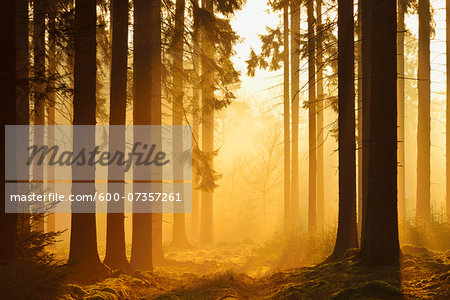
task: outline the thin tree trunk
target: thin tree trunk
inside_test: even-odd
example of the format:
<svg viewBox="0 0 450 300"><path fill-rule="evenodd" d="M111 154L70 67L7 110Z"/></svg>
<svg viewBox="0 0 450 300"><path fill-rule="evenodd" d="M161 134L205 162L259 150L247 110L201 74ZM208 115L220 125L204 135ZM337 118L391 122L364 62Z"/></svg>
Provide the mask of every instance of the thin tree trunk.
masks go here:
<svg viewBox="0 0 450 300"><path fill-rule="evenodd" d="M34 1L33 18L33 55L34 59L33 70L34 87L33 91L34 101L34 125L45 125L45 83L46 79L45 68L45 24L46 4L42 1ZM33 168L32 175L33 180L43 180L44 168L42 164L33 163ZM34 133L34 145L44 145L44 130L35 128ZM44 231L44 214L38 214L33 217L35 221L35 229L42 232ZM42 183L38 186L42 187ZM37 192L43 192L42 190Z"/></svg>
<svg viewBox="0 0 450 300"><path fill-rule="evenodd" d="M113 0L111 5L112 15L112 48L111 71L110 98L110 120L109 149L110 152L118 151L125 152L125 146L126 103L127 81L128 26L128 1L124 0ZM104 263L113 270L117 269L127 272L132 270L126 256L124 202L120 198L118 202L108 202L107 226L106 239L106 252ZM108 183L108 191L112 194L117 193L124 196L125 185L123 181L125 179L123 166L109 165L108 170L109 176L109 180L114 180L114 183Z"/></svg>
<svg viewBox="0 0 450 300"><path fill-rule="evenodd" d="M316 42L317 56L316 54L317 64L317 228L323 229L325 217L324 194L324 134L323 136L324 128L324 104L323 83L323 56L322 35L323 37L322 29L322 0L316 0L316 4L317 18L316 22L317 26Z"/></svg>
<svg viewBox="0 0 450 300"><path fill-rule="evenodd" d="M307 4L308 34L308 69L309 95L308 99L309 117L309 190L308 223L308 232L311 234L315 232L316 228L316 172L317 167L316 154L316 131L316 104L315 81L315 53L314 14L313 0L309 0Z"/></svg>
<svg viewBox="0 0 450 300"><path fill-rule="evenodd" d="M48 78L49 89L48 93L47 114L47 124L49 125L47 131L47 144L49 148L53 146L55 134L54 128L55 122L55 103L56 99L55 82L55 78L57 74L56 65L56 17L58 0L52 0L49 2L48 17ZM47 178L51 181L47 183L47 189L51 192L55 192L55 186L53 180L55 176L54 167L47 163ZM54 232L56 227L55 213L49 212L47 216L47 232Z"/></svg>
<svg viewBox="0 0 450 300"><path fill-rule="evenodd" d="M357 111L358 109L357 118L358 133L357 138L357 154L358 158L357 173L358 182L357 186L358 208L357 218L358 226L358 231L360 235L362 227L362 216L363 183L363 139L363 105L364 101L363 96L363 74L362 51L362 18L361 20L362 12L362 0L358 0L358 28L357 26L358 42L357 46L358 76L357 81L358 93L357 102L358 100Z"/></svg>
<svg viewBox="0 0 450 300"><path fill-rule="evenodd" d="M85 130L77 128L77 125L96 125L96 3L89 0L76 0L75 9L75 45L74 78L73 123L74 127L73 134L73 152L78 153L82 145L93 149L95 145L95 131L91 130L87 134ZM80 213L72 212L70 246L69 263L73 264L77 274L95 278L106 275L106 270L99 258L97 246L95 203L74 203L72 205L72 210L83 209L89 209L93 213ZM95 168L80 168L72 166L72 180L90 180L90 182L80 184L72 181L72 194L95 194Z"/></svg>
<svg viewBox="0 0 450 300"><path fill-rule="evenodd" d="M194 147L198 147L200 150L200 142L199 137L200 123L198 115L200 108L200 92L201 86L199 85L201 74L199 54L200 52L200 42L199 44L200 35L199 22L195 18L194 22L193 43L193 49L192 58L194 71L196 80L193 82L196 82L193 87L193 124L192 128L193 134L193 143ZM199 239L200 214L200 191L193 186L192 201L192 230L191 239ZM194 0L195 7L198 7L198 0ZM198 176L198 174L193 174L193 176Z"/></svg>
<svg viewBox="0 0 450 300"><path fill-rule="evenodd" d="M202 143L203 151L209 154L209 159L208 163L211 167L213 170L214 162L213 156L214 148L214 109L213 105L214 93L214 74L213 67L209 61L214 59L214 53L215 51L213 42L204 35L202 38L203 57L202 58L202 73L204 77L204 86L202 92ZM201 190L201 219L200 242L205 243L213 243L213 192L211 191ZM213 14L213 4L212 0L202 1L202 8ZM203 33L205 33L205 27Z"/></svg>
<svg viewBox="0 0 450 300"><path fill-rule="evenodd" d="M398 0L398 19L397 32L398 30L397 40L398 60L397 65L398 81L397 79L398 115L398 188L398 200L399 220L400 224L404 225L406 220L405 215L406 206L405 205L405 130L404 117L405 94L404 69L404 48L405 24L405 0Z"/></svg>
<svg viewBox="0 0 450 300"><path fill-rule="evenodd" d="M419 0L418 9L419 16L418 59L418 124L417 141L418 145L417 152L417 197L416 216L418 221L428 223L431 217L430 204L430 129L431 122L430 117L430 0Z"/></svg>
<svg viewBox="0 0 450 300"><path fill-rule="evenodd" d="M291 215L293 230L298 229L299 223L299 143L299 93L300 85L299 87L300 59L298 50L299 46L298 42L300 31L300 4L293 1L291 1L291 68L291 75L292 81L291 85L292 105L292 173L291 196Z"/></svg>
<svg viewBox="0 0 450 300"><path fill-rule="evenodd" d="M446 53L447 87L447 91L446 98L447 96L446 109L446 204L447 220L450 224L450 89L450 42L450 0L446 0Z"/></svg>
<svg viewBox="0 0 450 300"><path fill-rule="evenodd" d="M332 260L341 259L349 248L358 248L358 242L356 218L356 180L355 117L355 96L354 73L354 33L353 0L340 0L338 4L338 94L339 154L339 202L338 229L336 242L333 254L331 256Z"/></svg>
<svg viewBox="0 0 450 300"><path fill-rule="evenodd" d="M3 44L0 51L0 98L2 99L0 141L0 157L5 158L5 125L14 125L16 122L16 114L14 113L16 109L15 92L16 88L15 84L16 64L16 9L14 1L3 1L0 5L0 39ZM0 264L8 263L16 258L16 246L15 248L17 233L17 214L6 214L4 202L5 192L5 159L0 159L0 194L3 202L0 206L0 239L2 242L2 247L0 247Z"/></svg>
<svg viewBox="0 0 450 300"><path fill-rule="evenodd" d="M367 10L363 8L363 13L370 11L369 24L371 32L370 53L370 67L371 71L370 86L370 115L369 119L364 118L364 122L370 121L370 134L367 138L370 142L367 200L365 210L361 252L363 265L398 265L400 252L399 248L397 208L397 103L396 92L397 74L396 61L396 1L387 1L367 0ZM364 53L366 48L362 47Z"/></svg>
<svg viewBox="0 0 450 300"><path fill-rule="evenodd" d="M175 34L173 44L174 57L173 68L173 91L174 91L172 107L173 121L173 125L183 125L183 108L184 88L183 75L184 77L183 60L183 53L184 43L183 41L184 29L185 0L176 0L175 23ZM190 246L186 235L185 217L185 213L177 212L173 214L173 225L172 246L183 248ZM174 146L174 153L179 153L183 150L182 139L178 134L179 130L175 129L173 138ZM173 170L175 178L180 179L183 177L183 169L175 164ZM182 193L183 191L183 183L175 183L176 191Z"/></svg>

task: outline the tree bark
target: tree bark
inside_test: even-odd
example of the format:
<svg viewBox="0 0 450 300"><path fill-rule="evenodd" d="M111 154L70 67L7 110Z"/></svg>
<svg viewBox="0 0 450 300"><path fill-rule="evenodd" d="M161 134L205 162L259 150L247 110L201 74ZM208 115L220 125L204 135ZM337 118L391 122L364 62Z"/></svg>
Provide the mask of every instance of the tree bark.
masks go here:
<svg viewBox="0 0 450 300"><path fill-rule="evenodd" d="M5 125L14 125L16 122L16 114L14 113L16 109L15 92L16 88L15 84L16 64L16 9L14 1L3 1L0 5L0 40L5 44L1 47L0 54L0 96L2 100L1 118L0 147L0 154L3 159L5 156ZM2 242L2 247L0 247L0 264L8 263L16 258L16 246L15 248L17 233L17 214L5 214L5 160L0 158L0 194L3 200L0 206L0 239Z"/></svg>
<svg viewBox="0 0 450 300"><path fill-rule="evenodd" d="M370 144L367 195L362 236L362 245L361 250L362 264L371 266L384 265L397 265L399 261L398 221L397 214L397 103L396 86L397 74L396 61L396 1L387 1L381 2L374 0L364 0L366 7L362 13L370 12L369 20L370 40L370 88L369 92L370 100L369 119L364 118L364 122L369 122L370 131L368 138ZM363 47L363 56L367 56L367 48ZM365 34L363 40L367 39Z"/></svg>
<svg viewBox="0 0 450 300"><path fill-rule="evenodd" d="M308 30L308 79L309 87L308 91L309 127L309 185L308 228L308 232L311 234L315 232L316 228L316 204L317 206L316 197L316 171L317 167L316 154L317 149L316 136L317 131L316 122L316 110L315 73L316 70L315 65L316 64L315 57L315 39L314 26L315 22L314 17L314 12L313 1L307 1L307 8Z"/></svg>
<svg viewBox="0 0 450 300"><path fill-rule="evenodd" d="M93 149L95 145L95 131L91 130L88 134L75 126L80 125L96 125L96 3L89 0L76 0L75 9L75 45L74 78L73 123L74 127L73 134L73 153L79 153L81 144ZM106 275L106 268L100 261L97 249L96 220L96 213L72 213L69 261L75 268L75 274L95 278ZM95 168L89 168L83 167L83 171L72 165L72 180L85 180L89 177L89 183L80 183L72 182L72 194L95 194L95 182L91 179L95 178ZM79 203L73 202L72 210L81 208L95 211L95 203Z"/></svg>
<svg viewBox="0 0 450 300"><path fill-rule="evenodd" d="M300 80L299 76L300 72L300 59L298 50L299 46L298 42L300 31L300 4L293 1L291 1L291 76L292 80L291 84L292 106L292 168L291 201L291 209L292 229L296 230L299 226L299 147L299 100Z"/></svg>
<svg viewBox="0 0 450 300"><path fill-rule="evenodd" d="M419 0L418 9L419 19L418 52L418 124L417 141L418 145L417 152L417 192L416 217L419 222L429 223L431 218L430 203L430 127L431 123L430 114L430 17L430 0Z"/></svg>
<svg viewBox="0 0 450 300"><path fill-rule="evenodd" d="M397 32L398 30L397 39L397 49L398 55L397 70L398 78L397 82L398 112L398 204L399 220L400 224L405 225L406 220L405 215L406 206L405 203L405 129L404 117L405 94L404 67L404 52L405 22L405 0L398 0L398 7Z"/></svg>
<svg viewBox="0 0 450 300"><path fill-rule="evenodd" d="M214 70L210 61L214 59L214 43L204 35L206 30L204 27L202 41L201 40L203 54L202 59L202 74L204 81L204 85L202 91L202 143L203 151L209 154L209 158L208 163L213 170L214 162L213 156L214 150L214 108L213 104L214 96ZM201 190L201 219L200 242L205 243L213 243L213 191ZM212 0L202 1L202 8L213 14L213 4Z"/></svg>
<svg viewBox="0 0 450 300"><path fill-rule="evenodd" d="M446 204L447 220L450 224L450 89L450 28L450 0L446 0L446 62L447 80L446 103L446 156Z"/></svg>
<svg viewBox="0 0 450 300"><path fill-rule="evenodd" d="M111 5L112 15L111 19L112 27L112 48L111 71L110 96L110 120L109 151L125 151L125 135L126 113L127 71L128 37L128 1L124 0L113 0ZM106 239L106 252L104 263L113 270L118 269L124 272L131 272L131 267L127 259L126 252L124 214L124 203L121 199L117 202L108 202L107 226ZM108 183L108 192L124 195L125 185L123 181L125 179L123 166L109 165L108 170L110 180L115 180L115 182Z"/></svg>
<svg viewBox="0 0 450 300"><path fill-rule="evenodd" d="M173 43L173 51L174 55L173 68L173 90L172 115L173 125L183 125L183 119L184 82L183 78L184 74L183 63L184 43L183 39L185 22L185 0L176 0L175 21L175 33ZM173 223L172 246L179 248L184 248L189 246L186 234L186 226L185 213L175 212L173 215ZM182 139L177 134L177 130L174 130L173 142L174 144L174 153L179 153L183 150ZM174 164L173 172L175 177L179 179L183 177L183 169ZM175 183L176 191L182 193L183 191L183 183Z"/></svg>
<svg viewBox="0 0 450 300"><path fill-rule="evenodd" d="M324 189L325 189L324 184L324 108L323 75L323 54L324 50L322 44L323 29L322 26L322 0L316 0L317 21L316 19L317 29L316 45L317 52L316 56L317 64L317 228L323 229L325 218Z"/></svg>
<svg viewBox="0 0 450 300"><path fill-rule="evenodd" d="M338 229L336 242L333 254L331 256L333 260L342 259L347 249L358 248L358 241L356 219L356 175L355 122L355 96L354 73L354 33L353 0L340 0L338 3L338 107L339 149L339 202Z"/></svg>

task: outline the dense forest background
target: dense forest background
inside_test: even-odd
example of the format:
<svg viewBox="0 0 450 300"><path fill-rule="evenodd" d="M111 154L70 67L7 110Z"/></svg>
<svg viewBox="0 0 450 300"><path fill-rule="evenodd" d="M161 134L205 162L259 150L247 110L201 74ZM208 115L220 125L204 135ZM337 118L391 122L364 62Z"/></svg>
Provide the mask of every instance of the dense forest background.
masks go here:
<svg viewBox="0 0 450 300"><path fill-rule="evenodd" d="M6 212L1 204L0 299L132 299L145 298L177 299L272 298L281 299L450 298L450 283L450 116L448 88L450 2L441 0L358 0L246 0L7 0L0 3L0 85L2 125L189 125L192 132L192 213L72 213L16 214ZM30 167L30 178L44 173L51 177L53 169ZM5 196L5 162L2 158L0 193ZM34 143L52 143L51 136L32 135ZM5 130L1 128L1 156L5 157ZM137 187L124 183L118 187L120 192L131 191ZM114 136L114 141L125 148L125 136ZM73 191L79 178L76 170L72 170ZM78 142L88 137L74 136L74 146ZM91 145L99 140L88 136ZM97 189L93 181L90 191Z"/></svg>

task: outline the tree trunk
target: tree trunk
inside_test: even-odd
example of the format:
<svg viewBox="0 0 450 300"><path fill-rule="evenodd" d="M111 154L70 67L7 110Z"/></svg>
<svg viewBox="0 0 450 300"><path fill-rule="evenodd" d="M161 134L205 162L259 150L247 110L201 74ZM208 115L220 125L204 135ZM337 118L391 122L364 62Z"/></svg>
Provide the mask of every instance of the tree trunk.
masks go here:
<svg viewBox="0 0 450 300"><path fill-rule="evenodd" d="M316 22L317 26L317 36L316 40L317 44L316 48L317 52L316 56L317 62L317 228L323 229L325 217L324 192L325 187L324 186L324 110L323 77L323 54L324 50L322 44L323 29L322 26L322 0L317 0L316 8L317 14L317 18Z"/></svg>
<svg viewBox="0 0 450 300"><path fill-rule="evenodd" d="M109 142L109 152L119 151L124 152L125 148L126 101L127 83L128 22L128 1L124 0L113 0L111 5L112 15L112 48L111 71L110 96L110 125L115 127L110 127ZM117 202L108 202L107 226L106 239L106 254L104 263L113 270L117 269L127 272L132 270L126 256L126 250L124 221L125 217L124 212L124 202L121 200ZM110 180L114 180L114 183L108 183L108 192L124 195L125 184L123 182L125 178L123 166L109 165L108 170ZM120 125L116 127L113 125Z"/></svg>
<svg viewBox="0 0 450 300"><path fill-rule="evenodd" d="M161 94L160 69L160 57L159 60L159 66L156 55L160 56L160 34L159 1L134 0L134 33L133 37L134 49L133 57L134 73L134 86L133 121L134 125L148 125L161 123ZM145 213L133 213L133 223L131 259L131 266L138 269L152 269L153 265L153 247L155 231L153 229L156 225L155 214ZM159 188L158 183L151 183L148 187L149 190ZM138 189L137 183L133 183L133 191ZM134 174L135 179L137 174L135 169ZM158 12L155 16L155 10Z"/></svg>
<svg viewBox="0 0 450 300"><path fill-rule="evenodd" d="M34 89L33 93L34 99L34 125L45 125L45 84L46 80L45 67L45 25L46 3L43 1L34 1L33 18L33 55L34 59L33 70L33 83ZM44 168L42 164L40 165L34 162L33 167L32 175L33 180L43 180ZM34 145L44 145L44 130L34 130ZM34 225L36 230L43 232L44 230L44 214L37 214L33 219L37 221ZM39 191L37 192L41 193L44 191Z"/></svg>
<svg viewBox="0 0 450 300"><path fill-rule="evenodd" d="M406 220L405 215L406 206L405 202L405 140L404 107L405 103L404 60L404 48L405 24L405 0L398 0L398 16L397 23L398 21L397 30L398 31L397 38L397 49L398 55L397 70L398 78L397 82L398 112L398 202L399 221L403 226Z"/></svg>
<svg viewBox="0 0 450 300"><path fill-rule="evenodd" d="M89 0L76 0L75 9L75 45L74 78L73 123L74 127L73 134L73 153L79 153L81 144L93 149L95 145L95 133L94 129L87 133L77 128L76 125L96 125L96 3ZM97 249L96 222L96 213L76 213L72 212L71 229L69 263L74 265L77 274L94 278L105 275L106 270L104 265L100 261ZM72 182L72 194L95 194L95 182L91 179L95 178L95 168L84 167L81 169L72 165L72 180L90 180L89 183L80 183ZM81 208L95 211L95 202L89 203L80 203L72 202L72 210Z"/></svg>
<svg viewBox="0 0 450 300"><path fill-rule="evenodd" d="M15 1L16 5L16 81L16 124L21 125L30 125L30 115L29 111L30 103L29 99L30 93L30 67L29 44L29 21L28 0L23 0L19 1ZM30 215L22 213L18 215L18 228L19 234L29 232L30 228ZM29 175L29 170L27 169L24 174L27 178Z"/></svg>
<svg viewBox="0 0 450 300"><path fill-rule="evenodd" d="M56 99L55 80L57 74L56 63L56 17L58 0L52 0L49 2L48 17L48 76L48 82L49 86L47 108L47 123L49 126L47 130L47 144L49 148L53 146L55 134L54 128L55 122L55 103ZM55 192L54 182L50 182L55 178L54 167L49 164L47 166L47 176L50 181L47 183L47 187L50 192ZM54 232L56 226L55 213L49 212L47 216L47 232Z"/></svg>
<svg viewBox="0 0 450 300"><path fill-rule="evenodd" d="M16 9L14 1L3 1L0 5L0 40L5 44L1 47L0 60L0 98L2 99L0 141L0 157L5 158L5 125L14 125L16 122L16 114L12 113L16 110L15 92L16 88L15 84L16 64ZM0 247L0 264L8 263L15 259L16 255L17 219L17 214L5 214L5 160L0 158L0 194L3 200L0 206L0 239L2 242L2 247Z"/></svg>
<svg viewBox="0 0 450 300"><path fill-rule="evenodd" d="M214 147L214 108L213 104L214 94L214 71L213 67L209 61L214 59L214 43L204 35L202 38L202 49L203 53L202 60L202 71L204 82L202 93L202 143L203 151L209 154L209 159L208 163L213 170L214 163L213 159ZM200 242L205 243L213 243L213 192L211 191L201 190L201 219ZM204 9L212 14L213 12L213 4L212 0L206 0L201 2ZM204 28L203 33L208 29Z"/></svg>
<svg viewBox="0 0 450 300"><path fill-rule="evenodd" d="M417 152L417 195L416 216L418 221L426 223L430 222L431 215L430 206L430 121L430 31L430 0L419 0L418 8L419 20L418 51L418 124L417 141L418 145Z"/></svg>
<svg viewBox="0 0 450 300"><path fill-rule="evenodd" d="M450 89L450 42L450 0L446 0L446 60L447 88L446 95L447 99L446 106L447 107L446 112L446 204L447 220L450 224Z"/></svg>
<svg viewBox="0 0 450 300"><path fill-rule="evenodd" d="M315 232L316 228L316 167L317 169L316 154L316 109L315 76L315 45L314 22L315 24L313 1L307 1L307 8L308 30L308 69L309 95L308 99L309 119L309 190L308 223L308 232L311 234Z"/></svg>
<svg viewBox="0 0 450 300"><path fill-rule="evenodd" d="M339 202L338 229L336 242L333 254L331 256L333 260L341 259L349 248L358 248L358 241L356 219L356 180L355 117L355 96L354 73L354 33L353 0L340 0L338 3L338 115L339 141Z"/></svg>
<svg viewBox="0 0 450 300"><path fill-rule="evenodd" d="M183 53L184 43L183 41L185 21L185 0L176 0L175 23L175 34L173 44L174 59L173 64L173 104L172 102L173 125L183 125L183 109L184 87L183 78L184 74L183 63ZM185 217L185 212L181 213L173 213L173 225L172 246L180 248L184 248L190 246L186 236ZM174 130L173 142L174 144L174 153L179 153L183 150L182 139L177 137L176 130ZM181 179L183 176L183 169L175 165L173 171L176 179ZM180 183L174 183L175 189L178 192L183 193L183 182Z"/></svg>
<svg viewBox="0 0 450 300"><path fill-rule="evenodd" d="M359 234L361 233L362 225L362 214L363 184L363 140L363 101L364 103L363 94L363 76L362 49L362 13L362 0L358 0L358 29L357 27L358 41L357 48L358 76L357 81L358 93L357 102L358 100L357 113L357 124L358 128L357 143L357 155L358 159L357 174L358 181L357 188L357 194L358 202L357 200L358 211L357 215L358 229Z"/></svg>
<svg viewBox="0 0 450 300"><path fill-rule="evenodd" d="M194 147L198 147L200 149L199 131L200 127L200 119L198 115L200 108L200 91L201 87L199 83L201 74L200 65L199 52L200 54L200 45L199 41L200 37L199 31L200 33L199 23L197 19L194 19L193 42L193 49L192 58L194 71L196 80L193 89L193 119L192 124L193 143ZM192 230L191 239L199 239L200 213L200 191L193 186L192 201ZM198 7L198 0L194 1L196 7ZM194 173L193 176L197 176L199 175Z"/></svg>
<svg viewBox="0 0 450 300"><path fill-rule="evenodd" d="M370 100L369 119L364 118L364 122L369 122L370 133L368 137L370 144L368 177L367 200L365 210L361 252L362 264L371 266L380 265L398 265L400 252L399 248L397 208L397 117L396 81L397 79L396 58L396 1L387 1L381 2L374 0L367 0L363 13L370 12L369 20L370 40ZM363 47L363 53L367 49ZM363 40L367 39L364 34ZM363 18L367 17L364 13Z"/></svg>
<svg viewBox="0 0 450 300"><path fill-rule="evenodd" d="M291 85L292 105L292 173L291 196L291 225L295 231L299 226L299 150L299 93L300 85L299 87L300 61L299 53L298 51L299 45L298 41L300 32L300 4L293 1L291 1L291 75L292 81ZM289 123L289 118L287 120Z"/></svg>

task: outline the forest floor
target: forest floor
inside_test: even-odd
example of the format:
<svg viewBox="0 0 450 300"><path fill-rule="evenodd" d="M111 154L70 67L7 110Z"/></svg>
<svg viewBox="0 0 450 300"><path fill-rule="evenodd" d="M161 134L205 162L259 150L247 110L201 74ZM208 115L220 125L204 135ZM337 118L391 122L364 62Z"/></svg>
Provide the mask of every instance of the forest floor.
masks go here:
<svg viewBox="0 0 450 300"><path fill-rule="evenodd" d="M69 284L64 299L71 299L233 299L450 299L450 252L437 252L424 248L409 246L402 247L403 256L400 267L366 268L357 265L354 260L353 252L349 250L347 258L339 262L321 265L290 268L278 263L277 259L263 252L265 248L260 245L249 242L238 244L230 244L224 243L206 247L183 250L168 249L166 253L166 265L155 268L153 272L145 272L137 271L132 274L122 274L115 277L106 279L94 285L83 285Z"/></svg>

